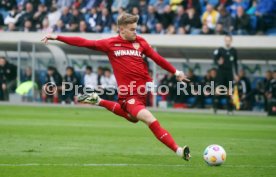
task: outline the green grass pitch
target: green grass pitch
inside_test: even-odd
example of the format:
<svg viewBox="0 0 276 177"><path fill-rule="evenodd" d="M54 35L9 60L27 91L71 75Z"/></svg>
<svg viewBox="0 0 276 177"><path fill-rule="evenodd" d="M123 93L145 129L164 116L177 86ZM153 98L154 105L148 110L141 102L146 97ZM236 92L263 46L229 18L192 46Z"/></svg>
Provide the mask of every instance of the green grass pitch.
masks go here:
<svg viewBox="0 0 276 177"><path fill-rule="evenodd" d="M272 117L211 115L184 113L153 113L159 120L162 126L166 128L180 145L188 144L191 148L192 158L190 162L186 162L178 157L157 140L143 123L133 124L103 109L67 107L36 107L0 106L0 177L276 177L276 119ZM209 144L218 144L223 146L227 153L227 159L224 165L217 167L211 167L206 165L202 157L203 151Z"/></svg>

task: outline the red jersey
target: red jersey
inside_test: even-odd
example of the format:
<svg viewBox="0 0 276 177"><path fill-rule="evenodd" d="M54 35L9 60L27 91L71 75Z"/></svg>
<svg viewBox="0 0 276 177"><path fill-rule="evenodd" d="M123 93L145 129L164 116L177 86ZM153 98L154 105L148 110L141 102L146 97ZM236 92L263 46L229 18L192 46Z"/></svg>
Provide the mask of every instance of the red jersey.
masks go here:
<svg viewBox="0 0 276 177"><path fill-rule="evenodd" d="M174 66L173 66L156 52L152 48L146 41L146 40L139 36L137 36L135 41L130 41L124 40L119 34L118 36L105 39L97 40L88 40L83 38L77 37L72 37L58 36L57 40L67 43L67 44L81 47L85 47L93 50L97 50L106 53L112 66L115 77L116 78L119 90L118 93L119 93L119 98L125 98L131 95L137 95L137 88L140 86L145 86L146 82L152 81L148 73L148 68L146 63L143 58L143 54L144 55L150 58L157 64L169 72L173 73L177 72ZM133 90L130 90L131 83L134 83L136 87L133 88ZM124 90L120 91L124 86ZM128 88L127 92L125 88Z"/></svg>

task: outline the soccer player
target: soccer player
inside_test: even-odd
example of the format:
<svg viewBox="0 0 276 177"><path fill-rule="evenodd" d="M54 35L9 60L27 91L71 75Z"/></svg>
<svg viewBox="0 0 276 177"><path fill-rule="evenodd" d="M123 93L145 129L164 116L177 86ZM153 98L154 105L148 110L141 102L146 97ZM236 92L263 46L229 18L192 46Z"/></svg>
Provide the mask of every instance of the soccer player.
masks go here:
<svg viewBox="0 0 276 177"><path fill-rule="evenodd" d="M189 81L186 76L182 71L179 71L151 48L147 41L141 37L136 35L136 32L138 17L127 13L124 13L118 17L117 23L119 32L119 35L114 37L98 40L89 40L78 37L68 37L52 34L47 34L42 40L46 45L49 40L58 40L73 46L84 47L94 50L102 51L107 54L110 62L111 63L118 86L118 102L114 102L106 100L100 98L97 93L87 94L82 95L77 99L81 102L93 104L101 106L133 123L141 121L148 125L149 128L159 141L163 143L172 150L179 156L188 161L190 158L190 151L188 146L180 147L174 140L168 131L161 127L157 119L153 116L151 112L147 110L145 106L146 102L146 90L145 86L147 82L152 81L148 73L148 68L143 59L143 54L150 58L162 68L175 75L178 81Z"/></svg>

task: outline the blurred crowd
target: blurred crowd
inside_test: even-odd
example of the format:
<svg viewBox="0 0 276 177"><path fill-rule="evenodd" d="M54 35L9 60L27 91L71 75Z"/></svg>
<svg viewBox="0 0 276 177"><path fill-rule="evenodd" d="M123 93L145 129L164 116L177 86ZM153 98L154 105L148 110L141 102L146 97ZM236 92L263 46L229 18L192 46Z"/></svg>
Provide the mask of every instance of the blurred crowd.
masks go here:
<svg viewBox="0 0 276 177"><path fill-rule="evenodd" d="M20 83L21 84L17 85L17 66L13 64L8 62L5 57L0 57L0 101L9 101L9 93L22 93L18 89L27 82L34 80L35 84L34 88L38 93L38 101L45 102L61 103L63 104L67 103L72 104L77 103L76 97L78 93L81 94L84 92L90 93L95 91L102 93L101 96L103 99L112 100L117 100L117 85L116 80L110 68L106 67L98 67L96 73L91 66L86 66L85 72L76 72L73 67L69 66L67 67L64 75L62 76L55 66L48 66L47 71L43 71L35 72L34 78L32 78L32 68L30 67L25 68L22 72L20 78ZM27 92L23 92L22 96L26 98L25 102L26 101L35 101L33 95L31 87L28 87ZM112 92L112 94L108 94Z"/></svg>
<svg viewBox="0 0 276 177"><path fill-rule="evenodd" d="M0 29L3 31L22 31L26 32L33 31L39 31L45 33L55 32L56 33L73 32L90 33L117 33L116 24L116 20L119 15L124 12L128 12L139 16L137 33L164 34L231 34L238 35L269 34L276 35L276 0L0 0Z"/></svg>
<svg viewBox="0 0 276 177"><path fill-rule="evenodd" d="M76 72L73 67L69 66L66 69L65 75L63 77L55 67L49 66L45 74L41 76L41 71L35 74L34 79L37 85L36 89L38 93L39 101L44 102L49 102L67 104L73 104L77 103L76 96L76 89L78 90L77 93L81 94L84 90L89 93L94 91L103 93L101 97L108 100L117 100L117 84L114 76L112 72L109 68L102 67L98 67L95 72L91 66L86 66L85 71L81 72ZM167 101L169 105L177 108L178 105L191 108L201 108L212 107L214 96L209 94L210 90L208 90L202 94L199 95L191 92L193 86L196 90L200 84L202 88L207 85L212 85L212 82L216 83L217 73L217 69L211 68L206 74L205 76L197 76L191 68L187 73L188 78L192 81L188 83L187 92L188 90L189 95L184 94L182 91L180 95L177 95L177 82L175 76L172 74L167 74L159 81L159 85L167 85L170 91L166 94L160 93L157 97L158 101ZM276 71L267 71L264 77L262 77L253 83L251 79L247 77L244 70L240 70L237 77L235 77L234 85L238 87L238 92L241 103L241 110L252 110L257 107L261 110L266 109L269 101L276 100ZM13 93L17 89L17 66L10 63L3 57L0 57L0 100L8 100L9 93ZM29 81L32 81L32 68L27 67L22 74L20 79L22 84ZM31 87L23 96L27 101L31 101L34 99ZM152 107L152 95L149 91L147 105ZM220 99L220 108L224 108L226 104L223 101L223 95ZM64 82L71 83L71 86L67 84L61 84ZM68 87L73 87L70 92ZM56 85L53 88L51 84ZM112 90L114 94L110 94Z"/></svg>
<svg viewBox="0 0 276 177"><path fill-rule="evenodd" d="M213 102L215 95L210 95L211 89L204 92L198 95L197 92L200 85L202 89L206 84L207 86L216 85L217 79L217 68L212 68L208 70L205 76L197 76L191 68L188 72L188 78L192 81L187 83L188 85L188 91L189 95L185 95L185 94L181 92L181 96L177 95L177 84L175 76L172 74L165 75L165 77L160 81L160 85L167 85L170 89L169 94L163 95L162 99L167 101L173 105L178 106L178 105L174 103L184 103L184 107L195 108L204 108L213 106ZM254 81L248 77L247 77L245 72L242 68L238 73L238 77L235 77L233 88L233 90L236 85L241 105L241 110L251 110L255 109L259 110L263 108L266 110L269 102L276 99L276 71L267 71L264 77ZM226 108L226 97L220 96L219 108ZM183 104L179 104L180 107L183 107ZM194 91L192 93L192 86Z"/></svg>

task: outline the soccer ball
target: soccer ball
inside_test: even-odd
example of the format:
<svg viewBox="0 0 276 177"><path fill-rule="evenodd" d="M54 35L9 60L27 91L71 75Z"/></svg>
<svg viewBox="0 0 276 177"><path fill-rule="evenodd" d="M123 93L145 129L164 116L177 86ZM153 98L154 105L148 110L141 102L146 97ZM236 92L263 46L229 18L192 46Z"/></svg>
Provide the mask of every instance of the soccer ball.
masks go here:
<svg viewBox="0 0 276 177"><path fill-rule="evenodd" d="M226 153L223 147L215 144L211 145L210 145L204 150L203 157L206 163L211 166L218 166L222 164L223 164L226 159Z"/></svg>

